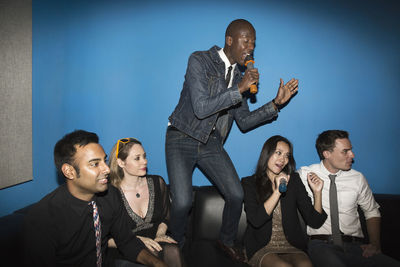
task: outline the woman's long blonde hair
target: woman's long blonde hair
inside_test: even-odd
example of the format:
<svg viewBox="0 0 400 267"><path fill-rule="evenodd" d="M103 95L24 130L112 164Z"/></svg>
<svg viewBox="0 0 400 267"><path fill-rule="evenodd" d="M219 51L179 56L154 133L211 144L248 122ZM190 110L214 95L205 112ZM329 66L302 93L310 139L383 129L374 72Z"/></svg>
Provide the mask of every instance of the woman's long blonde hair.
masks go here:
<svg viewBox="0 0 400 267"><path fill-rule="evenodd" d="M122 159L120 160L125 161L129 154L129 152L133 145L137 144L142 146L141 142L134 138L125 138L123 139L119 139L115 145L113 147L110 153L109 160L108 164L110 169L110 173L109 176L111 184L115 186L115 187L119 187L122 180L123 180L124 176L124 172L122 168L118 165L117 158ZM117 148L118 146L118 153L116 153Z"/></svg>

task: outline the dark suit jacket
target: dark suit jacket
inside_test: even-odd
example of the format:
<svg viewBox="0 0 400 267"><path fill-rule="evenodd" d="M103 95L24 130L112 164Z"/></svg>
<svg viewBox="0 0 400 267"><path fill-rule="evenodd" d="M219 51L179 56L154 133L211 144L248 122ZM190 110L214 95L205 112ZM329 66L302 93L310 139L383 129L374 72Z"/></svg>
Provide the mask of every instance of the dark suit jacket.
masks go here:
<svg viewBox="0 0 400 267"><path fill-rule="evenodd" d="M319 228L323 224L327 217L325 211L321 214L315 210L303 184L297 172L291 175L287 188L287 192L281 196L282 223L285 236L289 243L295 247L305 251L307 244L307 237L305 232L301 227L298 216L297 209L299 210L306 223L313 228ZM257 199L256 181L255 176L251 176L242 179L242 184L244 191L244 206L248 223L244 238L244 243L249 260L258 250L268 244L271 238L272 226L272 216L266 212L263 203L259 203Z"/></svg>

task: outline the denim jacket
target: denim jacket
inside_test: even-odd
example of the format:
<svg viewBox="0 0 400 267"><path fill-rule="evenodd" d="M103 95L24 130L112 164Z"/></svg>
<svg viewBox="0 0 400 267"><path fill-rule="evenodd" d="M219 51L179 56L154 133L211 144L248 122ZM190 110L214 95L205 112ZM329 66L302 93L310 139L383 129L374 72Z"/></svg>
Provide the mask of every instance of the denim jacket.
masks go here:
<svg viewBox="0 0 400 267"><path fill-rule="evenodd" d="M215 125L224 142L230 130L234 119L241 131L246 131L268 121L273 119L277 116L277 112L274 108L272 101L255 110L250 112L247 102L247 98L243 96L238 89L238 84L243 76L236 65L234 69L232 87L227 88L225 82L225 65L218 53L219 47L213 46L210 50L194 52L189 59L183 87L178 104L169 118L170 122L175 128L201 142L206 143Z"/></svg>

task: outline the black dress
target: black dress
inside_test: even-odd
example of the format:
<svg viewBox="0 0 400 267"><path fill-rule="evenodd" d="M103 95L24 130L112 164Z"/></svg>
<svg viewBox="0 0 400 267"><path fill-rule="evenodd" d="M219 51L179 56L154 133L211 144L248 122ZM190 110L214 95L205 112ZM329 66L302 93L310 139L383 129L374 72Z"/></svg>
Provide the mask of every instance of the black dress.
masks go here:
<svg viewBox="0 0 400 267"><path fill-rule="evenodd" d="M135 235L146 237L153 239L155 238L160 223L164 223L168 225L169 219L170 202L168 189L164 180L161 176L155 175L146 175L149 194L149 198L148 209L145 217L143 218L136 214L131 208L123 192L119 187L119 189L126 211L130 218L129 222L130 228ZM116 248L108 248L108 254L111 259L122 259L126 260L126 258L122 256ZM132 266L136 266L133 263Z"/></svg>
<svg viewBox="0 0 400 267"><path fill-rule="evenodd" d="M130 223L132 231L138 236L142 236L154 239L156 235L159 224L164 223L168 225L169 221L169 215L170 205L169 196L166 184L164 180L161 176L155 175L146 175L149 194L149 198L148 209L145 217L143 218L136 214L131 208L121 188L120 190L119 188L126 209L131 219Z"/></svg>

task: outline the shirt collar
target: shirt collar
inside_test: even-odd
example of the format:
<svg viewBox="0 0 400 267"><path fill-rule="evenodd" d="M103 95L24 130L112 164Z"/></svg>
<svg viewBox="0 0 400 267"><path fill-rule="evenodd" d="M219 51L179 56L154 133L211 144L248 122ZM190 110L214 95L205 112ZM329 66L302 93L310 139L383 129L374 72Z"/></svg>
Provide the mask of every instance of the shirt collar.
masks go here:
<svg viewBox="0 0 400 267"><path fill-rule="evenodd" d="M328 176L333 174L337 176L335 177L339 177L342 173L344 171L340 170L336 173L332 173L328 171L323 162L323 160L321 160L320 165L320 167L323 173Z"/></svg>
<svg viewBox="0 0 400 267"><path fill-rule="evenodd" d="M81 216L88 210L88 206L90 211L92 208L91 204L90 206L90 201L85 201L77 198L72 195L69 191L66 185L64 185L67 205L69 205L71 209L79 215ZM96 201L97 199L96 195L95 194L92 200Z"/></svg>
<svg viewBox="0 0 400 267"><path fill-rule="evenodd" d="M223 50L223 49L222 47L219 51L218 49L218 53L221 59L225 64L225 75L227 72L227 68L228 70L229 66L232 66L232 70L233 69L236 67L237 63L235 63L231 65L230 61L229 60Z"/></svg>

